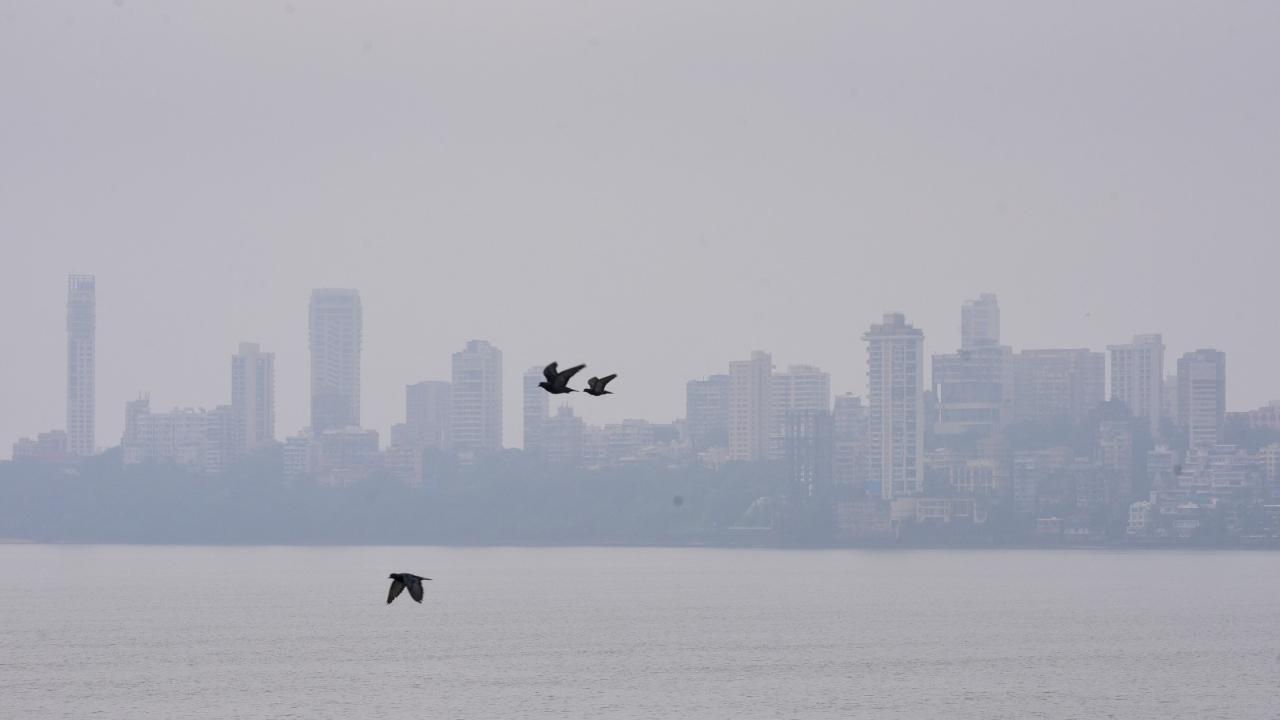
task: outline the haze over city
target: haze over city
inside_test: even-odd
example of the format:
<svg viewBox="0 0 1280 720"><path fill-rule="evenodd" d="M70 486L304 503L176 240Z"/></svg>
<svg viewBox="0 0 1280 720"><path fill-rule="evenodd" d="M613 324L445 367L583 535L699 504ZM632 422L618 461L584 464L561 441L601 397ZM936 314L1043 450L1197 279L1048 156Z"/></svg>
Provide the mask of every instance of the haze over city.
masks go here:
<svg viewBox="0 0 1280 720"><path fill-rule="evenodd" d="M6 88L0 166L0 317L7 343L0 383L0 444L64 425L65 277L72 272L98 276L98 445L113 445L122 433L124 401L148 390L157 409L225 403L228 358L244 340L276 353L279 437L308 423L307 298L315 287L357 287L364 306L362 424L383 432L402 417L405 384L449 377L449 356L471 338L487 338L505 353L505 443L520 443L520 372L554 358L620 374L615 402L574 405L592 423L640 417L664 422L683 415L685 383L763 348L779 366L810 362L831 373L833 392L866 392L864 330L887 310L901 310L924 334L927 355L959 347L958 303L987 290L1000 295L1004 342L1015 347L1107 347L1139 333L1162 332L1171 359L1197 347L1218 347L1231 358L1230 410L1246 410L1280 395L1271 285L1277 260L1279 77L1280 10L1267 2L1212 6L1131 3L1103 8L811 3L785 10L757 2L672 6L559 3L534 6L392 3L373 8L307 3L183 6L130 1L119 3L15 3L0 11L0 86Z"/></svg>

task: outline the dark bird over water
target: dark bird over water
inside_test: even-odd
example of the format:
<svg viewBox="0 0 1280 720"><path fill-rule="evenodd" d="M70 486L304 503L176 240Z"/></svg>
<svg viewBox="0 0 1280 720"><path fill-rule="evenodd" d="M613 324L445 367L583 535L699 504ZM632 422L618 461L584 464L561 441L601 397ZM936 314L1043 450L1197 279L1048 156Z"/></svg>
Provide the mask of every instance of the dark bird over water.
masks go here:
<svg viewBox="0 0 1280 720"><path fill-rule="evenodd" d="M556 362L552 362L544 368L543 373L546 379L539 383L540 387L552 394L564 394L577 391L567 386L572 376L584 368L585 363L559 372Z"/></svg>
<svg viewBox="0 0 1280 720"><path fill-rule="evenodd" d="M389 605L407 586L411 596L416 602L421 603L424 595L422 581L431 579L407 573L393 573L388 576L392 580L387 599Z"/></svg>
<svg viewBox="0 0 1280 720"><path fill-rule="evenodd" d="M612 374L601 378L593 377L588 380L589 387L585 392L590 395L599 396L606 394L614 394L604 388L611 381L617 377L617 374Z"/></svg>

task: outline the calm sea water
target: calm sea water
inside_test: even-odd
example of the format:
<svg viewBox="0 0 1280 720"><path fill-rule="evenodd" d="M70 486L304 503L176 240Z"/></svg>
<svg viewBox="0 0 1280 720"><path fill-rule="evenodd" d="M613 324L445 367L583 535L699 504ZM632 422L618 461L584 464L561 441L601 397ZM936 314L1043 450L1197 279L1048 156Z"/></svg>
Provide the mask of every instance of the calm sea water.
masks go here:
<svg viewBox="0 0 1280 720"><path fill-rule="evenodd" d="M529 549L56 546L0 546L0 717L7 718L709 718L1279 718L1280 714L1280 553L1045 551L793 551L681 549ZM404 570L435 577L421 606L402 598L386 606L387 573Z"/></svg>

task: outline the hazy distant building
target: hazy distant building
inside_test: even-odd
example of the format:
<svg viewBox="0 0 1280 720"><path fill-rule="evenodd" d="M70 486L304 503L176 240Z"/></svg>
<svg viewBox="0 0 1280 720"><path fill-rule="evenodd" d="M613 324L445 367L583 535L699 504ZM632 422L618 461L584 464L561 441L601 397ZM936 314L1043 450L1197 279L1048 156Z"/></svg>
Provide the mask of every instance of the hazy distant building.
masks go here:
<svg viewBox="0 0 1280 720"><path fill-rule="evenodd" d="M309 339L311 364L311 428L316 433L335 428L358 427L360 423L360 407L362 320L362 307L358 292L352 289L317 289L312 292L309 311L310 317Z"/></svg>
<svg viewBox="0 0 1280 720"><path fill-rule="evenodd" d="M771 376L770 401L770 417L771 425L769 459L780 460L785 457L786 418L788 413L798 411L816 411L829 412L831 405L830 375L816 367L808 365L792 365L783 373L776 373Z"/></svg>
<svg viewBox="0 0 1280 720"><path fill-rule="evenodd" d="M282 447L283 463L283 473L286 478L294 478L310 475L316 463L319 450L318 443L313 443L310 431L304 430L297 435L286 438Z"/></svg>
<svg viewBox="0 0 1280 720"><path fill-rule="evenodd" d="M149 393L139 393L137 399L126 401L125 410L125 429L121 441L121 445L125 453L125 462L130 462L128 455L128 448L131 442L136 440L134 433L138 425L138 417L150 413L150 400Z"/></svg>
<svg viewBox="0 0 1280 720"><path fill-rule="evenodd" d="M406 436L400 444L409 444L419 448L444 449L450 447L450 432L452 399L451 384L446 381L424 381L406 386L405 399L405 425L404 432Z"/></svg>
<svg viewBox="0 0 1280 720"><path fill-rule="evenodd" d="M866 478L867 429L868 413L859 396L847 393L834 396L832 413L833 455L833 484L853 489L856 494L864 489Z"/></svg>
<svg viewBox="0 0 1280 720"><path fill-rule="evenodd" d="M1185 354L1177 361L1177 417L1179 427L1188 434L1189 444L1192 448L1216 445L1221 441L1226 415L1226 353L1213 349L1200 349Z"/></svg>
<svg viewBox="0 0 1280 720"><path fill-rule="evenodd" d="M825 409L801 409L787 411L784 422L784 457L788 470L788 488L793 502L805 503L818 499L830 498L833 485L833 432L831 412Z"/></svg>
<svg viewBox="0 0 1280 720"><path fill-rule="evenodd" d="M656 442L657 427L651 422L641 419L625 419L620 423L605 425L603 429L606 449L606 463L612 465L637 461L643 459L645 452L651 450Z"/></svg>
<svg viewBox="0 0 1280 720"><path fill-rule="evenodd" d="M58 461L66 459L69 454L67 435L63 430L54 430L38 434L35 439L27 438L21 438L13 445L12 456L15 461L26 459L31 459L45 461Z"/></svg>
<svg viewBox="0 0 1280 720"><path fill-rule="evenodd" d="M1264 488L1264 497L1275 498L1280 497L1280 444L1273 444L1261 448L1257 457L1266 484Z"/></svg>
<svg viewBox="0 0 1280 720"><path fill-rule="evenodd" d="M575 416L571 407L566 405L558 408L555 415L548 418L543 425L541 439L543 456L547 462L569 466L577 466L583 464L585 423L581 418Z"/></svg>
<svg viewBox="0 0 1280 720"><path fill-rule="evenodd" d="M205 419L205 441L200 466L206 474L218 474L229 468L241 455L244 449L241 445L242 438L238 421L234 409L229 405L220 405L209 411L204 411Z"/></svg>
<svg viewBox="0 0 1280 720"><path fill-rule="evenodd" d="M231 462L236 440L234 414L230 406L219 406L210 411L200 408L175 408L169 412L156 413L150 412L148 397L144 395L126 404L126 426L122 441L122 457L126 464L150 462L175 465L212 474L220 472Z"/></svg>
<svg viewBox="0 0 1280 720"><path fill-rule="evenodd" d="M427 465L424 452L411 444L402 441L398 444L394 442L382 452L381 468L389 475L412 487L421 487L424 483Z"/></svg>
<svg viewBox="0 0 1280 720"><path fill-rule="evenodd" d="M201 466L204 461L207 437L207 424L204 409L176 408L169 412L149 413L136 417L137 428L132 434L137 440L137 451L131 453L129 448L125 448L125 456L127 460L166 462L188 467Z"/></svg>
<svg viewBox="0 0 1280 720"><path fill-rule="evenodd" d="M543 436L550 409L550 394L538 384L545 380L542 367L535 366L526 370L522 377L523 442L522 446L526 452L539 453L543 452Z"/></svg>
<svg viewBox="0 0 1280 720"><path fill-rule="evenodd" d="M729 439L729 398L730 376L723 374L715 374L701 380L689 380L686 385L686 410L687 432L691 444L696 453L710 447L727 447Z"/></svg>
<svg viewBox="0 0 1280 720"><path fill-rule="evenodd" d="M869 481L878 484L883 500L919 494L923 487L924 398L923 393L923 332L906 323L902 313L887 313L880 324L875 324L862 338L867 342L868 362L868 459Z"/></svg>
<svg viewBox="0 0 1280 720"><path fill-rule="evenodd" d="M1164 347L1161 335L1157 334L1135 335L1131 344L1109 346L1111 357L1111 399L1125 403L1134 417L1147 419L1153 437L1159 437L1161 420L1163 415Z"/></svg>
<svg viewBox="0 0 1280 720"><path fill-rule="evenodd" d="M760 461L766 459L769 452L771 425L771 385L772 365L771 356L766 352L754 351L750 360L731 362L729 376L729 456L731 460L746 461Z"/></svg>
<svg viewBox="0 0 1280 720"><path fill-rule="evenodd" d="M978 299L966 301L961 307L961 349L969 349L989 345L1000 345L1000 316L996 295L984 292Z"/></svg>
<svg viewBox="0 0 1280 720"><path fill-rule="evenodd" d="M324 481L333 484L346 484L364 479L380 467L381 460L379 436L376 430L348 426L343 428L334 428L312 436L311 441L315 445L311 455L312 464L310 471Z"/></svg>
<svg viewBox="0 0 1280 720"><path fill-rule="evenodd" d="M934 432L940 435L973 434L987 434L1002 427L1012 420L1014 403L1013 397L1015 382L1013 354L1010 348L991 343L985 340L952 354L932 356L932 384L936 410Z"/></svg>
<svg viewBox="0 0 1280 720"><path fill-rule="evenodd" d="M232 356L231 365L232 394L231 405L235 428L235 446L237 452L245 452L275 441L275 389L274 354L261 352L258 343L246 343L239 344L239 352Z"/></svg>
<svg viewBox="0 0 1280 720"><path fill-rule="evenodd" d="M607 466L609 462L608 449L608 436L604 427L596 426L588 426L584 424L581 431L580 466L589 469L596 469Z"/></svg>
<svg viewBox="0 0 1280 720"><path fill-rule="evenodd" d="M1179 425L1180 412L1179 407L1179 384L1177 372L1166 373L1162 384L1163 392L1161 404L1161 416L1162 424L1167 423L1175 426Z"/></svg>
<svg viewBox="0 0 1280 720"><path fill-rule="evenodd" d="M1099 464L1102 469L1116 477L1121 477L1128 481L1134 467L1134 456L1135 452L1133 432L1133 426L1129 420L1114 420L1105 418L1099 421L1098 432Z"/></svg>
<svg viewBox="0 0 1280 720"><path fill-rule="evenodd" d="M467 343L464 349L452 355L452 405L450 438L454 448L468 452L501 450L503 446L502 409L502 352L484 340L472 340Z"/></svg>
<svg viewBox="0 0 1280 720"><path fill-rule="evenodd" d="M68 280L67 317L66 321L67 339L67 438L69 453L74 456L89 456L95 452L95 379L96 353L96 281L93 275L71 275Z"/></svg>
<svg viewBox="0 0 1280 720"><path fill-rule="evenodd" d="M1272 400L1266 405L1250 411L1227 413L1227 419L1232 423L1237 423L1242 427L1246 427L1252 430L1263 429L1280 431L1280 400Z"/></svg>
<svg viewBox="0 0 1280 720"><path fill-rule="evenodd" d="M1016 422L1051 422L1065 420L1081 423L1105 399L1106 387L1105 354L1084 349L1045 349L1023 350L1014 356L1014 416Z"/></svg>

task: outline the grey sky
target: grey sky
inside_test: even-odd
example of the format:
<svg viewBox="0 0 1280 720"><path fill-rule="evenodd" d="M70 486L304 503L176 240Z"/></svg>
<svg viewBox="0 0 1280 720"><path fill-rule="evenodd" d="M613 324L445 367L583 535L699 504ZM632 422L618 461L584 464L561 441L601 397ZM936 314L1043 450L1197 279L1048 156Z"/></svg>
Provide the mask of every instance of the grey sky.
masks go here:
<svg viewBox="0 0 1280 720"><path fill-rule="evenodd" d="M552 358L621 374L612 399L571 399L590 421L681 416L685 382L765 348L779 366L808 361L831 371L834 391L865 391L863 330L891 308L925 331L929 354L958 346L959 303L985 290L999 293L1005 342L1016 347L1094 346L1127 341L1134 332L1163 332L1171 358L1198 345L1229 353L1229 410L1280 397L1275 275L1280 257L1280 3L1250 3L645 3L32 2L0 2L0 458L17 437L64 426L65 275L98 275L98 444L118 441L127 397L150 389L154 406L223 404L229 396L229 357L243 339L277 353L278 436L294 433L307 419L306 307L311 287L358 287L365 307L363 423L382 432L402 418L404 384L448 375L450 354L471 338L487 338L505 351L506 444L519 444L519 373Z"/></svg>

